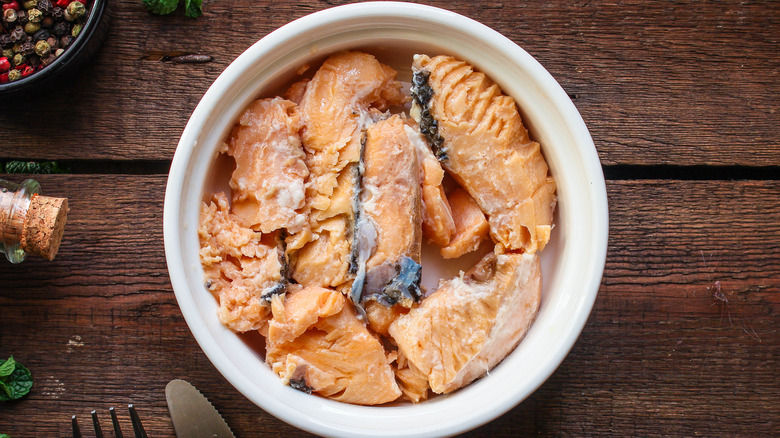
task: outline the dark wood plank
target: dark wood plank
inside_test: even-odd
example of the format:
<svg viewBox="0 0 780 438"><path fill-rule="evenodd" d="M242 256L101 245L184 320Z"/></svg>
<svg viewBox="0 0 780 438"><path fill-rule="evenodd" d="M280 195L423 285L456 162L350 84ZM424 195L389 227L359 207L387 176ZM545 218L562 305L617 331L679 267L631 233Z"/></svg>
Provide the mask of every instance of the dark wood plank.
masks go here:
<svg viewBox="0 0 780 438"><path fill-rule="evenodd" d="M560 368L535 394L499 419L472 432L468 436L569 435L639 435L772 436L780 426L779 329L780 292L780 183L775 181L750 182L624 181L609 183L611 234L606 270L597 302L581 337ZM87 420L90 410L119 406L122 420L127 420L126 403L137 405L151 437L174 436L164 399L164 385L173 378L186 378L210 398L240 437L304 435L248 402L220 376L195 343L180 314L168 280L162 243L163 176L80 176L52 175L39 177L47 194L70 197L71 213L60 255L51 263L33 259L16 266L0 261L0 359L11 353L35 373L36 386L27 400L0 406L0 431L15 436L67 436L72 413Z"/></svg>
<svg viewBox="0 0 780 438"><path fill-rule="evenodd" d="M632 1L612 3L580 1L518 2L459 1L427 2L467 15L497 29L531 53L556 77L578 107L590 129L604 164L745 165L777 165L780 161L778 98L780 94L780 59L777 54L780 31L780 3L771 1L744 2ZM98 57L65 88L44 98L0 104L0 135L4 138L0 158L63 159L170 160L185 122L209 85L236 56L267 33L291 20L342 2L304 0L297 2L248 1L206 2L203 16L193 21L179 13L164 18L148 14L138 0L115 1L115 23ZM178 65L157 60L162 53L191 52L212 55L215 61L205 64Z"/></svg>

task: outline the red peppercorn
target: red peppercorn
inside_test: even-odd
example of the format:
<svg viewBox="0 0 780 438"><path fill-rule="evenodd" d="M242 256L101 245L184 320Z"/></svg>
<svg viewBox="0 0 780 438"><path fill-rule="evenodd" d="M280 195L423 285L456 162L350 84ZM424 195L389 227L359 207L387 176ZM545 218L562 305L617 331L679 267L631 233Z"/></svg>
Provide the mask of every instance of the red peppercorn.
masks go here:
<svg viewBox="0 0 780 438"><path fill-rule="evenodd" d="M14 0L14 1L8 3L4 3L2 6L3 10L14 9L14 10L18 10L19 9L19 5L17 1Z"/></svg>
<svg viewBox="0 0 780 438"><path fill-rule="evenodd" d="M10 70L10 63L7 57L0 57L0 72L4 73Z"/></svg>
<svg viewBox="0 0 780 438"><path fill-rule="evenodd" d="M74 0L57 0L56 2L56 6L64 8Z"/></svg>
<svg viewBox="0 0 780 438"><path fill-rule="evenodd" d="M33 67L29 65L25 65L22 71L22 76L24 77L28 76L34 72L34 68Z"/></svg>
<svg viewBox="0 0 780 438"><path fill-rule="evenodd" d="M8 73L4 73L0 74L0 83L3 83L8 82Z"/></svg>

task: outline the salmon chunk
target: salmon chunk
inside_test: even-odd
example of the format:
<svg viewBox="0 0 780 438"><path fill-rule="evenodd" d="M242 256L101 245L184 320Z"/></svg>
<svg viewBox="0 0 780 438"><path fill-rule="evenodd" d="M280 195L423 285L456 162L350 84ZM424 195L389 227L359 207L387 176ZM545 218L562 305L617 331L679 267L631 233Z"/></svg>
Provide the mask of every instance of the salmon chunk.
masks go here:
<svg viewBox="0 0 780 438"><path fill-rule="evenodd" d="M447 246L455 233L455 226L450 206L443 187L444 171L439 162L433 154L417 128L407 125L405 129L416 150L421 174L422 224L423 236L429 241L441 247Z"/></svg>
<svg viewBox="0 0 780 438"><path fill-rule="evenodd" d="M397 359L397 366L395 370L396 378L404 398L414 403L417 403L428 398L430 388L427 376L410 362L400 352Z"/></svg>
<svg viewBox="0 0 780 438"><path fill-rule="evenodd" d="M476 201L488 218L491 236L501 248L532 253L543 249L550 237L554 208L556 203L555 186L538 143L530 139L513 99L503 94L497 85L484 74L476 71L467 63L448 56L429 57L425 55L416 55L413 64L414 77L412 91L414 102L412 114L419 123L435 154L442 164Z"/></svg>
<svg viewBox="0 0 780 438"><path fill-rule="evenodd" d="M243 226L239 218L229 212L229 203L224 193L215 194L210 202L202 205L198 232L201 246L200 257L204 271L206 287L218 301L218 315L221 322L230 329L239 332L262 329L267 323L269 315L268 298L284 284L283 269L283 256L275 245L266 244L261 239L261 234Z"/></svg>
<svg viewBox="0 0 780 438"><path fill-rule="evenodd" d="M471 196L466 191L461 188L457 188L448 195L448 200L452 209L452 213L456 229L455 234L450 243L440 251L442 256L448 259L457 258L467 253L474 251L478 249L482 241L488 237L489 230L489 226L484 214Z"/></svg>
<svg viewBox="0 0 780 438"><path fill-rule="evenodd" d="M266 361L285 383L297 389L343 402L365 405L381 404L395 400L401 395L390 361L378 339L373 336L358 318L352 306L342 294L336 291L318 287L310 287L288 294L284 301L279 294L272 299L273 318L268 331Z"/></svg>
<svg viewBox="0 0 780 438"><path fill-rule="evenodd" d="M295 103L279 98L258 100L252 103L240 117L228 140L226 152L235 159L236 167L229 182L232 192L232 211L241 221L244 226L267 233L283 228L295 234L309 224L303 211L305 196L304 183L309 174L299 134L302 125Z"/></svg>
<svg viewBox="0 0 780 438"><path fill-rule="evenodd" d="M449 393L482 376L516 347L534 318L540 303L541 275L539 259L536 254L491 254L481 260L469 273L441 283L439 289L423 300L422 304L395 320L389 327L389 333L395 341L401 354L427 377L432 390L437 393Z"/></svg>
<svg viewBox="0 0 780 438"><path fill-rule="evenodd" d="M347 245L331 245L334 229L351 230L356 222L353 202L358 182L358 167L361 139L367 126L377 120L381 113L391 106L403 103L406 99L401 90L401 84L395 80L396 71L380 63L371 55L359 52L342 52L329 57L309 82L291 91L290 96L297 98L301 87L306 88L300 99L300 112L303 125L302 141L306 154L306 164L310 172L306 182L306 205L304 209L308 214L309 228L288 237L289 249L296 260L297 278L316 278L320 273L309 269L323 269L329 273L339 273L315 284L336 288L353 279L352 272L347 275L352 251L351 232L345 233ZM310 259L324 256L324 259ZM341 221L338 226L333 221ZM323 224L328 221L327 229Z"/></svg>
<svg viewBox="0 0 780 438"><path fill-rule="evenodd" d="M421 273L420 259L422 231L420 171L415 148L409 139L400 116L396 115L367 127L365 144L362 150L361 192L357 204L362 217L358 220L369 223L356 225L358 264L358 270L351 297L354 303L360 307L367 300L377 301L388 308L397 304L408 308L421 297L420 285Z"/></svg>

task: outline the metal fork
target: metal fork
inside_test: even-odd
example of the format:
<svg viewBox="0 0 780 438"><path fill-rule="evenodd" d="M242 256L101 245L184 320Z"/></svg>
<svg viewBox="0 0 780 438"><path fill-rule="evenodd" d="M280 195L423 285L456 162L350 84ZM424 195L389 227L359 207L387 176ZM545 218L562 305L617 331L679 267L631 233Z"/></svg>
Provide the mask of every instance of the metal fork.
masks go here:
<svg viewBox="0 0 780 438"><path fill-rule="evenodd" d="M148 438L140 419L135 409L133 404L129 404L128 407L133 428L135 438ZM123 438L123 436L115 410L112 406L109 410L113 426L114 432L116 438ZM91 413L93 426L96 434L96 438L103 438L103 434L99 422L96 410L92 410ZM73 438L82 438L77 420L76 415L72 415L72 424Z"/></svg>

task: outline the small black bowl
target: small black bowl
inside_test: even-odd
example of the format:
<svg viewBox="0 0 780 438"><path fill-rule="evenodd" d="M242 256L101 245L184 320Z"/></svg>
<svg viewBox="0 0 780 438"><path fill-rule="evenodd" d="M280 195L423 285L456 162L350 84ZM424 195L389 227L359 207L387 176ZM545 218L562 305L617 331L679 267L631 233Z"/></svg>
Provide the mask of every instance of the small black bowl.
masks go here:
<svg viewBox="0 0 780 438"><path fill-rule="evenodd" d="M96 53L108 31L110 24L110 0L94 0L92 8L81 32L65 51L49 65L30 75L13 82L0 83L0 99L34 95L50 89L60 83L76 71Z"/></svg>

